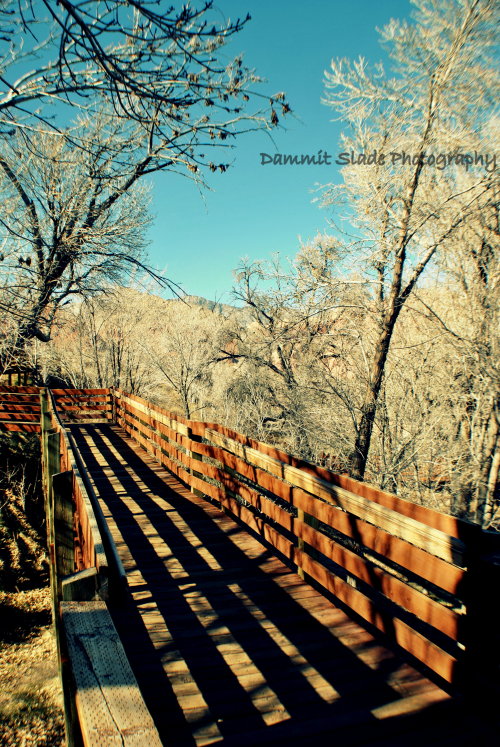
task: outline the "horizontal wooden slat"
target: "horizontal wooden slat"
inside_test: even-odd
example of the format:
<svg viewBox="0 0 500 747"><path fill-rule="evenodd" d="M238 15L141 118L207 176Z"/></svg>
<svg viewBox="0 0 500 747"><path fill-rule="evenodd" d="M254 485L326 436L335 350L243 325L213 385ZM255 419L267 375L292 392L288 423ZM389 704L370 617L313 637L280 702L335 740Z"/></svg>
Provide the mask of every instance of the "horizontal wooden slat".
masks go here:
<svg viewBox="0 0 500 747"><path fill-rule="evenodd" d="M86 389L60 388L51 388L50 390L55 397L57 398L58 395L68 396L79 395L106 395L110 394L111 389L107 388Z"/></svg>
<svg viewBox="0 0 500 747"><path fill-rule="evenodd" d="M382 528L399 537L447 561L463 567L465 563L465 555L463 542L440 531L429 527L413 519L361 496L357 495L274 459L242 445L207 428L207 438L236 454L249 463L260 467L300 488Z"/></svg>
<svg viewBox="0 0 500 747"><path fill-rule="evenodd" d="M94 411L112 411L112 406L107 404L103 404L85 403L78 404L72 403L73 404L68 404L57 402L57 408L60 412L73 411L83 411L87 410Z"/></svg>
<svg viewBox="0 0 500 747"><path fill-rule="evenodd" d="M41 428L39 424L26 423L18 422L14 422L0 421L0 429L11 432L23 432L36 433L40 432Z"/></svg>
<svg viewBox="0 0 500 747"><path fill-rule="evenodd" d="M29 394L25 395L19 394L0 394L0 403L5 404L16 404L31 405L33 406L40 405L40 399L39 395L35 395Z"/></svg>
<svg viewBox="0 0 500 747"><path fill-rule="evenodd" d="M5 412L25 412L40 413L40 404L35 402L30 404L13 403L7 402L9 403L1 402L0 400L0 413Z"/></svg>
<svg viewBox="0 0 500 747"><path fill-rule="evenodd" d="M58 394L54 395L54 401L58 403L65 402L71 403L72 402L111 402L111 398L109 394L72 394L71 390L66 394Z"/></svg>
<svg viewBox="0 0 500 747"><path fill-rule="evenodd" d="M326 503L299 489L294 487L292 500L293 505L347 536L359 542L369 549L406 569L425 580L453 594L459 593L465 576L465 571L373 525L347 513L336 507Z"/></svg>
<svg viewBox="0 0 500 747"><path fill-rule="evenodd" d="M10 413L0 410L0 422L12 421L27 422L35 422L40 420L40 413L18 412Z"/></svg>
<svg viewBox="0 0 500 747"><path fill-rule="evenodd" d="M69 410L65 411L66 410L59 411L59 412L63 420L76 422L87 419L94 420L112 420L113 414L111 410L102 409L98 410L94 410L92 407L88 409L82 409L74 411Z"/></svg>
<svg viewBox="0 0 500 747"><path fill-rule="evenodd" d="M14 386L0 385L0 393L4 393L25 394L30 394L39 395L40 389L39 387L29 386Z"/></svg>

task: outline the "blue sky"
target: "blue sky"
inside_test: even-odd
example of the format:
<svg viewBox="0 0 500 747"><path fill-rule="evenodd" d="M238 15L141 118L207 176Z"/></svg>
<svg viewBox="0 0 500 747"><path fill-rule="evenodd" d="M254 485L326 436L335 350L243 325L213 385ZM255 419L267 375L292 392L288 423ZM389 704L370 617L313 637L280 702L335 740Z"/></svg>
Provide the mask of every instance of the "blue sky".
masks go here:
<svg viewBox="0 0 500 747"><path fill-rule="evenodd" d="M328 229L328 211L312 203L317 185L338 182L342 179L338 165L262 166L260 153L314 154L321 149L336 157L343 123L331 121L335 113L322 103L324 73L333 57L358 58L361 54L371 62L386 60L376 30L394 17L408 17L412 7L407 0L219 0L216 5L225 16L234 19L250 12L252 19L234 40L231 51L244 53L245 63L268 81L259 88L269 94L284 90L296 118L287 117L284 122L286 129L274 130L274 145L262 131L240 137L231 155L233 166L224 174L210 174L210 191L199 192L194 183L175 174L163 173L155 176L152 208L155 218L150 234L150 260L188 293L231 303L232 273L244 256L254 259L266 259L276 252L285 257L293 257L303 242Z"/></svg>

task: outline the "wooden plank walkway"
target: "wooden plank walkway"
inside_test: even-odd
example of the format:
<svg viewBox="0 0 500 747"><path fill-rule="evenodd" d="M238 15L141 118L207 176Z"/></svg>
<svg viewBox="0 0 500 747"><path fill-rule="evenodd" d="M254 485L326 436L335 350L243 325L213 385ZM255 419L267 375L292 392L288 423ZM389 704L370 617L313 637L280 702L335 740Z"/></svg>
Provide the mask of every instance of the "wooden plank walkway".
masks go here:
<svg viewBox="0 0 500 747"><path fill-rule="evenodd" d="M314 739L317 744L400 746L422 744L491 745L489 727L388 649L281 562L261 542L205 500L195 496L150 457L117 426L105 424L69 425L88 469L127 574L131 595L123 608L110 610L139 685L165 745L291 745Z"/></svg>

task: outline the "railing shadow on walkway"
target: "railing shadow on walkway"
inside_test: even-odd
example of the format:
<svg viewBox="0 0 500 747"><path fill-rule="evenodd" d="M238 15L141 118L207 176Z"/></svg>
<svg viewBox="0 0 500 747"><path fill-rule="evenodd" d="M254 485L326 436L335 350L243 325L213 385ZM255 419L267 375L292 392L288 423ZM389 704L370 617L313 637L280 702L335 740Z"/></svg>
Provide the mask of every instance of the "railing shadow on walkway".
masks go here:
<svg viewBox="0 0 500 747"><path fill-rule="evenodd" d="M249 558L233 541L231 535L241 530L223 531L198 503L174 492L152 469L147 467L130 446L108 425L69 426L105 506L116 522L123 539L144 579L143 600L113 615L147 704L159 728L166 735L175 725L181 736L184 717L160 661L178 653L184 660L224 738L253 745L252 739L273 741L296 736L297 722L306 722L319 730L327 723L347 727L358 721L356 735L350 734L346 744L362 742L368 730L374 741L389 745L390 732L409 728L413 717L396 717L383 724L371 712L401 698L401 693L388 683L392 674L401 667L401 661L388 653L373 669L357 655L378 649L380 645L369 636L357 646L350 647L336 637L336 623L324 626L263 569L273 554L263 547L260 556ZM234 642L251 660L288 715L281 723L267 726L254 702L260 686L244 688L217 646ZM276 626L283 640L338 693L338 699L328 704L300 671L300 666L291 666L289 655L261 623L263 619ZM98 450L121 487L150 522L156 536L170 552L162 559L130 509L126 507L88 445L89 440ZM172 644L156 649L143 625L140 607L154 602L172 636ZM449 713L449 701L429 707L428 716L433 722ZM193 592L198 593L207 610L198 615L189 602ZM422 711L414 725L419 733L427 721ZM187 728L179 743L194 744ZM210 553L220 570L212 569L205 554ZM337 614L340 636L347 619ZM197 548L183 530L186 526L199 544ZM183 520L180 526L171 519L173 510ZM140 483L133 477L133 471L140 472ZM204 558L198 549L205 547ZM129 467L125 471L121 458ZM216 633L222 626L226 632Z"/></svg>

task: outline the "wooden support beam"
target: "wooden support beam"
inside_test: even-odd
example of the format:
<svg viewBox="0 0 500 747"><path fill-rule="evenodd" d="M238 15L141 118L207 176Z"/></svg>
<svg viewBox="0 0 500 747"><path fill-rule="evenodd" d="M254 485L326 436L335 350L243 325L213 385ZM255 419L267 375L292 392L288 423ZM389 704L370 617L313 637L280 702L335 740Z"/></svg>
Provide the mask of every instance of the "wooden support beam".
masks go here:
<svg viewBox="0 0 500 747"><path fill-rule="evenodd" d="M190 450L191 449L187 448L187 455L190 460L202 462L202 455ZM198 436L194 436L190 428L187 428L187 437L188 443L192 441L199 441L202 439ZM193 494L199 497L205 495L191 484L190 490ZM203 478L203 475L192 467L191 467L189 471L194 477Z"/></svg>

